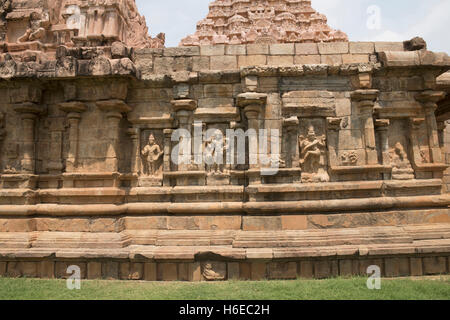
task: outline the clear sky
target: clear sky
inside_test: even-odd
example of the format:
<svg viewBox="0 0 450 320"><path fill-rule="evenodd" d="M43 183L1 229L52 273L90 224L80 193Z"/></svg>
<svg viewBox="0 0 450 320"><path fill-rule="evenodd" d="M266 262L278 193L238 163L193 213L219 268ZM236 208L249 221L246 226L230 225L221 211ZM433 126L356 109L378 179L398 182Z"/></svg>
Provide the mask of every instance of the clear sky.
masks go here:
<svg viewBox="0 0 450 320"><path fill-rule="evenodd" d="M444 51L450 54L450 0L312 0L313 7L320 12L327 15L331 27L342 30L348 34L351 41L401 41L410 39L415 36L422 36L427 42L430 50L437 51ZM187 35L195 32L196 23L207 16L209 0L136 0L140 12L146 17L150 32L153 36L161 32L166 32L166 46L177 46L180 40Z"/></svg>

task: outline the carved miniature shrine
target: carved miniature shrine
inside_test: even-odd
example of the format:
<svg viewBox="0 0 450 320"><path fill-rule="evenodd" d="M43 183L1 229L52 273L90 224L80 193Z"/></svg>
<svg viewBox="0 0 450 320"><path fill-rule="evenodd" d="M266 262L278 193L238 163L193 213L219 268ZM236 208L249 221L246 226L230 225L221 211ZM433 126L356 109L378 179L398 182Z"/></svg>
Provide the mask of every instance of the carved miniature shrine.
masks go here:
<svg viewBox="0 0 450 320"><path fill-rule="evenodd" d="M164 48L164 34L151 38L133 0L83 1L1 0L0 5L0 276L65 277L68 265L80 265L83 278L166 280L287 279L365 274L369 265L380 265L384 276L421 275L450 273L450 221L447 167L449 137L445 129L450 115L448 102L450 59L447 54L430 52L419 38L404 42L348 42L346 35L327 26L325 17L311 9L311 1L212 1L209 16L199 23L197 33L182 40L184 47ZM267 160L261 151L266 145L272 156ZM248 134L266 129L268 136ZM179 131L189 135L193 140L178 136ZM228 133L244 133L244 140Z"/></svg>

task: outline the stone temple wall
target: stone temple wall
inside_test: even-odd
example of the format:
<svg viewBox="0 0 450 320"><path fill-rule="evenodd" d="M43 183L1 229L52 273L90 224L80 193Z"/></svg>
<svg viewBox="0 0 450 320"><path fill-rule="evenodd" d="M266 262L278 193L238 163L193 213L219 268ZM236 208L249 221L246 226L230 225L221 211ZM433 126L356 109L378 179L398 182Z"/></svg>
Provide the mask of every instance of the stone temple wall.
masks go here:
<svg viewBox="0 0 450 320"><path fill-rule="evenodd" d="M364 274L370 265L379 265L384 276L423 275L450 273L450 197L447 191L449 149L447 81L435 80L450 69L448 54L431 52L418 40L401 43L368 43L346 42L224 45L166 48L136 48L120 41L94 41L66 43L40 50L43 41L3 44L0 59L0 276L66 277L67 265L79 265L83 278L207 281L234 279L285 279ZM232 164L206 162L233 144L244 148L231 154ZM269 135L225 140L227 131L248 132L266 129ZM191 146L176 137L181 128L195 139ZM267 161L259 147L266 144L274 156ZM210 128L222 134L207 136ZM180 153L187 162L175 162Z"/></svg>

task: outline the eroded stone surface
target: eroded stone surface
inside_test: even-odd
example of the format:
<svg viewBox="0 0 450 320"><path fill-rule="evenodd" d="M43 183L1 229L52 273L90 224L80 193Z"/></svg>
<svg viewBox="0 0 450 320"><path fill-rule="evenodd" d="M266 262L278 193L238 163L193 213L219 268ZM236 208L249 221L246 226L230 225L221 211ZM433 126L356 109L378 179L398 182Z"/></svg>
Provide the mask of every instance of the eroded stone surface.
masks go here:
<svg viewBox="0 0 450 320"><path fill-rule="evenodd" d="M309 0L269 0L248 1L232 0L215 0L209 6L209 12L206 18L198 22L196 33L185 38L181 41L180 46L191 46L217 44L239 44L252 43L261 44L274 43L317 42L339 42L348 41L347 35L341 31L330 28L327 24L327 18L313 9ZM289 46L272 46L273 54L288 54L293 51L294 45Z"/></svg>

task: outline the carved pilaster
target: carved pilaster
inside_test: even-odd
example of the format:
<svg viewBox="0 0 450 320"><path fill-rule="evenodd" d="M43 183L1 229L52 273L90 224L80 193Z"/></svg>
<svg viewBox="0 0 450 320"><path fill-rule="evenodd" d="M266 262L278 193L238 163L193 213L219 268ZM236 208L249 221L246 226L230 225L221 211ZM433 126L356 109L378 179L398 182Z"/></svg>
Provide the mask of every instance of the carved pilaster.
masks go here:
<svg viewBox="0 0 450 320"><path fill-rule="evenodd" d="M173 131L172 129L166 129L163 131L164 137L164 148L163 169L164 173L167 173L171 171L171 149L172 151L171 144L171 139ZM162 175L164 176L163 181L163 185L166 186L170 186L170 177L169 179L166 175Z"/></svg>
<svg viewBox="0 0 450 320"><path fill-rule="evenodd" d="M433 163L443 163L442 154L439 141L437 121L436 122L435 112L438 106L436 103L445 98L445 92L435 91L431 91L422 92L416 95L416 100L422 103L425 113L425 121L426 121L429 144L431 153L431 157L430 161Z"/></svg>
<svg viewBox="0 0 450 320"><path fill-rule="evenodd" d="M327 118L328 146L328 153L329 167L334 167L339 166L338 156L339 140L339 133L341 126L342 118Z"/></svg>
<svg viewBox="0 0 450 320"><path fill-rule="evenodd" d="M79 125L81 118L81 114L87 110L86 104L79 102L66 102L59 105L60 110L67 113L67 120L69 127L69 149L68 156L66 160L66 172L70 173L75 172L78 165L78 161L79 153L78 155L79 141Z"/></svg>
<svg viewBox="0 0 450 320"><path fill-rule="evenodd" d="M355 90L351 95L352 100L356 105L361 123L361 131L363 138L364 145L366 153L366 164L371 165L378 164L378 157L376 147L374 124L373 118L374 106L379 94L379 90Z"/></svg>
<svg viewBox="0 0 450 320"><path fill-rule="evenodd" d="M249 92L238 95L237 103L239 107L243 108L245 116L247 120L249 133L251 132L254 134L249 134L249 164L250 172L261 169L258 156L259 150L259 131L261 127L261 117L263 112L263 108L267 102L267 94ZM261 179L255 175L251 174L250 177L250 184L261 184Z"/></svg>
<svg viewBox="0 0 450 320"><path fill-rule="evenodd" d="M129 128L127 133L130 137L132 141L132 145L131 166L131 173L135 175L139 175L142 169L141 166L140 142L140 129L138 128Z"/></svg>
<svg viewBox="0 0 450 320"><path fill-rule="evenodd" d="M389 143L388 132L390 123L390 119L378 119L376 120L375 121L375 129L378 136L378 140L380 144L380 146L381 160L383 165L388 166L390 165ZM383 173L384 180L386 180L390 179L390 174L385 172L386 173Z"/></svg>
<svg viewBox="0 0 450 320"><path fill-rule="evenodd" d="M110 172L118 172L118 152L119 148L120 128L120 122L123 117L122 114L129 112L133 109L121 100L106 100L104 101L98 101L96 104L98 108L106 113L107 124L108 128L108 138L110 147L108 150L105 161L106 170Z"/></svg>
<svg viewBox="0 0 450 320"><path fill-rule="evenodd" d="M420 140L419 137L421 133L421 129L422 125L426 122L425 118L412 118L414 119L410 119L410 125L411 143L413 162L416 166L422 164L423 160L421 156L420 144Z"/></svg>
<svg viewBox="0 0 450 320"><path fill-rule="evenodd" d="M32 102L26 102L13 105L13 109L20 114L22 125L22 133L23 141L22 139L21 158L21 164L22 172L24 173L35 174L35 164L36 160L35 147L35 123L39 116L45 112L45 108L42 106Z"/></svg>

